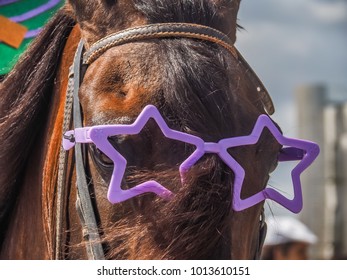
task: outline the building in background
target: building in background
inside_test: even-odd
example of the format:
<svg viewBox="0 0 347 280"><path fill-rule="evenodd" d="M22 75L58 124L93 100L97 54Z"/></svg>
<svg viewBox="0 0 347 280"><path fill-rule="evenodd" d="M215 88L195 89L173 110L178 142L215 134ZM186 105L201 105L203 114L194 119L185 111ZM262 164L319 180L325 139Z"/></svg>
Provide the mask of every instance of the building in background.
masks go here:
<svg viewBox="0 0 347 280"><path fill-rule="evenodd" d="M299 137L313 141L319 144L321 148L321 153L319 157L311 167L303 173L301 178L303 187L304 207L300 217L303 222L309 226L318 237L318 243L313 248L311 258L318 259L346 258L347 254L347 90L340 94L339 98L336 98L336 90L333 90L323 85L313 85L309 86L303 86L297 89L295 94L296 98L296 105L298 109L298 128Z"/></svg>

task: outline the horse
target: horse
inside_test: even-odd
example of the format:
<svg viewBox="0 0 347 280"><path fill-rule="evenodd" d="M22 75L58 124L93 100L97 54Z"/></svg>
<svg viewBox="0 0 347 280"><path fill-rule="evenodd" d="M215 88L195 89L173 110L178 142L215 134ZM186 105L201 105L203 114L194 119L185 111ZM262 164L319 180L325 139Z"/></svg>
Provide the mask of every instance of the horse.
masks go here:
<svg viewBox="0 0 347 280"><path fill-rule="evenodd" d="M204 0L198 1L176 0L70 0L57 12L0 85L0 223L0 259L85 259L94 257L112 259L253 259L259 257L262 245L264 222L262 201L238 212L232 206L235 172L213 152L215 145L187 171L183 181L179 171L180 164L195 151L193 146L165 136L154 119L150 119L138 133L119 135L108 140L126 159L127 165L122 182L122 189L129 190L140 183L151 180L159 183L173 194L169 199L147 192L118 203L110 203L107 198L108 186L116 163L94 144L82 145L82 163L86 178L85 189L88 194L96 228L90 232L82 210L80 195L75 183L79 181L77 169L78 161L72 152L63 152L61 146L65 128L74 129L65 113L69 98L68 93L72 83L77 84L82 127L118 124L126 126L132 124L148 104L155 106L170 129L198 137L207 143L216 143L220 140L250 134L260 115L272 115L274 109L267 91L233 45L236 41L237 21L240 0ZM271 172L275 169L282 146L266 128L253 145L233 147L227 151L245 170L241 197L246 198L264 190ZM143 25L160 31L150 31L150 37L131 38L118 44L107 43L113 35L131 31L142 37ZM83 54L96 47L88 63L76 68L79 73L75 80L69 79L79 49ZM171 32L172 25L176 36L161 36Z"/></svg>

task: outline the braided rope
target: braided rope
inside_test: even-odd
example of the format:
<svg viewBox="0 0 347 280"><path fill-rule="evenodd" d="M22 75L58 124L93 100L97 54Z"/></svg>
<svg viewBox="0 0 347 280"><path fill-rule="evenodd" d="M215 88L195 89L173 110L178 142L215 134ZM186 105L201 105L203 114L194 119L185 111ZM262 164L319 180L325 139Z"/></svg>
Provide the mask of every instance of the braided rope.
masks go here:
<svg viewBox="0 0 347 280"><path fill-rule="evenodd" d="M57 185L56 202L56 236L54 249L55 253L54 259L60 259L62 258L61 254L62 234L64 210L65 209L64 200L65 192L64 183L65 185L64 179L66 178L66 174L68 155L61 145L59 154L58 173ZM73 74L70 69L66 98L64 111L63 132L69 130L71 124L71 120L73 104L73 100L74 80Z"/></svg>
<svg viewBox="0 0 347 280"><path fill-rule="evenodd" d="M226 49L236 58L238 58L238 54L230 39L223 33L215 29L205 26L194 24L172 23L167 23L163 24L152 24L128 29L110 35L94 43L89 50L85 53L83 61L84 64L90 64L98 58L103 53L110 48L128 43L145 39L172 38L179 37L197 39L214 43L220 45Z"/></svg>

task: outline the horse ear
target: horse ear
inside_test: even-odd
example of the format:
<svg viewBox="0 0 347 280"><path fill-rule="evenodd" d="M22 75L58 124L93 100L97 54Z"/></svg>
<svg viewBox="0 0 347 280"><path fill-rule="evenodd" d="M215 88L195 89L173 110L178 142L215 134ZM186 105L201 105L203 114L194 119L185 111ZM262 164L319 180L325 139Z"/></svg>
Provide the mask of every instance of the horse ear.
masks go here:
<svg viewBox="0 0 347 280"><path fill-rule="evenodd" d="M241 0L212 0L214 4L216 7L217 14L215 18L218 22L219 23L217 23L222 32L223 32L229 36L229 37L234 44L236 40L237 22L237 15L238 13Z"/></svg>
<svg viewBox="0 0 347 280"><path fill-rule="evenodd" d="M81 22L89 20L92 18L99 1L81 0L68 0L67 3L68 8L70 6L72 10L77 22L81 23Z"/></svg>
<svg viewBox="0 0 347 280"><path fill-rule="evenodd" d="M136 24L141 21L142 14L138 12L137 14L132 0L67 0L66 6L70 9L77 23L80 25L81 33L87 47L103 37Z"/></svg>
<svg viewBox="0 0 347 280"><path fill-rule="evenodd" d="M116 6L117 0L68 0L66 6L67 9L70 10L77 23L80 25L81 29L82 36L85 40L85 43L87 47L89 46L98 39L98 36L104 37L106 34L107 28L101 28L97 29L98 25L100 27L108 25L112 26L111 18L110 17L111 13L107 12L111 10L111 8Z"/></svg>

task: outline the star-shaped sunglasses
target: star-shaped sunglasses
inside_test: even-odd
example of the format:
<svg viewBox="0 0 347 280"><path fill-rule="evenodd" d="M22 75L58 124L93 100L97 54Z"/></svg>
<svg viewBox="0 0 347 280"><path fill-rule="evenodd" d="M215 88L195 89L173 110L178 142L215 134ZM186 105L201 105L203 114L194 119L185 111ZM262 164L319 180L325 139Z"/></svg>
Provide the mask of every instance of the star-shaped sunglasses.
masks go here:
<svg viewBox="0 0 347 280"><path fill-rule="evenodd" d="M108 138L118 135L132 135L140 133L146 124L151 118L155 120L165 137L171 139L194 145L196 149L179 167L181 179L183 182L186 172L206 153L213 153L218 154L223 161L234 173L234 182L232 187L232 206L235 211L241 211L250 207L266 199L270 199L280 204L294 213L300 212L303 206L300 176L303 171L315 160L319 153L319 146L312 142L283 136L279 130L267 115L260 115L253 129L252 133L246 136L242 136L222 139L218 143L210 142L205 142L199 137L178 131L169 128L165 121L156 107L152 105L148 105L143 110L133 124L127 125L122 124L118 125L101 125L89 127L76 128L65 133L63 139L63 146L65 150L69 150L77 143L94 143L96 147L111 159L114 163L114 167L108 190L108 200L112 203L118 203L139 195L145 193L154 193L161 197L168 199L174 194L156 181L147 181L127 190L122 189L121 185L127 165L127 161L114 147L110 142ZM239 163L228 153L227 149L241 146L252 145L257 143L265 127L268 129L276 139L283 147L280 152L278 157L278 161L300 161L293 169L291 173L294 195L293 199L289 199L284 196L273 188L267 187L263 190L245 199L241 199L241 194L243 183L245 176L245 171Z"/></svg>

